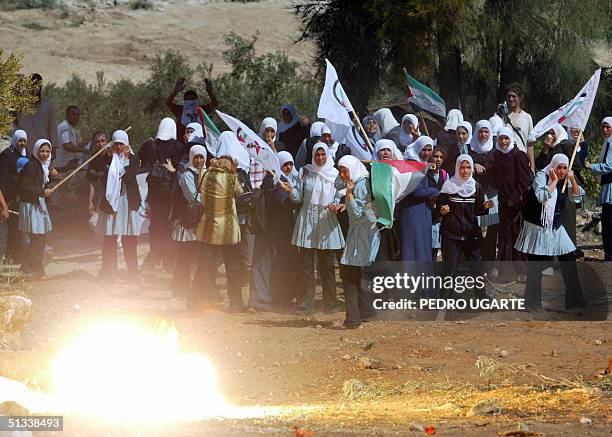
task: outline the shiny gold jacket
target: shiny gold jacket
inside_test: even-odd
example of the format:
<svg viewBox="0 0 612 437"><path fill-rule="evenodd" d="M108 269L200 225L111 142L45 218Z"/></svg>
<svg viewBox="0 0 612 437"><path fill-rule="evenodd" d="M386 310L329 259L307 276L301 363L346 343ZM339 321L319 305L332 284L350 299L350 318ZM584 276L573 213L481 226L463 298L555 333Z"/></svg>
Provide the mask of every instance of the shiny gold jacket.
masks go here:
<svg viewBox="0 0 612 437"><path fill-rule="evenodd" d="M235 199L244 192L235 174L219 168L212 168L205 173L200 189L203 208L203 214L201 220L196 229L196 236L198 240L210 245L232 245L240 243L240 230L237 215Z"/></svg>

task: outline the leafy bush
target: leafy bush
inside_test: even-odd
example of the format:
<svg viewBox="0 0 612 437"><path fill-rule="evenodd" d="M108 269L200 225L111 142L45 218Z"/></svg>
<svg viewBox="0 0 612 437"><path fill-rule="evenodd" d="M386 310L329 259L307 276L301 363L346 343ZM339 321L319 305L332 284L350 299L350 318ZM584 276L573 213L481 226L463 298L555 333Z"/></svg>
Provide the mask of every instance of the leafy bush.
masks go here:
<svg viewBox="0 0 612 437"><path fill-rule="evenodd" d="M130 9L135 10L141 10L139 9L146 10L153 9L154 6L152 1L150 0L130 0L129 5Z"/></svg>
<svg viewBox="0 0 612 437"><path fill-rule="evenodd" d="M45 87L44 96L54 105L58 119L63 118L65 108L69 105L78 105L81 109L81 120L79 128L84 137L100 129L111 133L116 129L132 126L129 133L133 149L137 149L142 141L154 135L161 118L172 115L165 103L166 96L171 92L177 79L182 77L186 78L186 89L195 89L203 101L207 99L203 78L211 78L213 65L205 63L192 67L187 57L174 50L155 57L149 68L150 74L143 82L136 83L128 79L123 79L117 82L107 82L102 71L97 74L97 84L88 84L76 74L62 86L51 84ZM230 33L226 39L229 48L223 55L231 67L231 71L212 78L221 111L255 122L256 128L265 116L280 117L280 108L283 103L294 103L301 114L311 116L315 114L321 87L310 74L299 71L298 64L288 59L286 54L281 52L255 55L256 36L248 40ZM227 128L219 118L213 118L222 131Z"/></svg>
<svg viewBox="0 0 612 437"><path fill-rule="evenodd" d="M12 53L5 59L3 59L3 51L0 47L0 103L0 134L10 133L15 112L28 112L34 105L34 91L36 86L31 82L30 78L20 73L21 69L21 58Z"/></svg>

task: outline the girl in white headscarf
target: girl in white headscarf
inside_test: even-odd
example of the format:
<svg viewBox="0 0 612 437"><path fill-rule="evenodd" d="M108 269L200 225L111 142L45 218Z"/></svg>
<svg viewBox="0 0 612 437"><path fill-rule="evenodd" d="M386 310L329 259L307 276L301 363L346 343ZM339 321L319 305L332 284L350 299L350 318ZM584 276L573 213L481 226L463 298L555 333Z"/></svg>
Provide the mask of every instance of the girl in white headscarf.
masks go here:
<svg viewBox="0 0 612 437"><path fill-rule="evenodd" d="M450 174L454 169L454 161L457 155L453 151L453 150L457 143L456 131L457 127L463 120L463 114L457 109L452 109L448 112L446 126L438 133L436 140L437 140L436 146L441 148L445 151L447 159L445 159L445 165L444 170Z"/></svg>
<svg viewBox="0 0 612 437"><path fill-rule="evenodd" d="M27 133L23 130L17 130L13 133L10 147L16 155L23 156L27 156Z"/></svg>
<svg viewBox="0 0 612 437"><path fill-rule="evenodd" d="M295 295L295 280L298 275L299 260L297 247L290 244L294 228L296 207L290 200L288 191L284 191L281 183L275 184L272 175L267 174L261 187L265 197L265 226L255 234L255 241L250 292L248 306L257 311L269 311L275 309L285 312L291 308L291 302ZM281 171L280 181L294 186L298 175L291 154L285 151L277 153Z"/></svg>
<svg viewBox="0 0 612 437"><path fill-rule="evenodd" d="M259 131L258 135L265 141L275 149L276 138L276 134L278 130L278 126L277 121L271 117L267 117L262 120Z"/></svg>
<svg viewBox="0 0 612 437"><path fill-rule="evenodd" d="M584 306L581 287L577 272L574 252L576 248L562 224L562 212L567 200L577 203L581 201L585 191L580 187L569 166L569 158L563 154L555 154L549 165L542 170L537 172L534 182L527 196L525 207L523 226L516 242L515 248L521 252L527 254L529 260L527 282L525 292L525 306L529 311L542 311L541 273L547 258L557 256L561 268L566 289L565 296L565 308L570 309ZM566 177L568 181L566 191L561 192Z"/></svg>
<svg viewBox="0 0 612 437"><path fill-rule="evenodd" d="M191 123L186 126L184 139L184 143L200 144L204 144L206 138L204 134L202 126L198 123Z"/></svg>
<svg viewBox="0 0 612 437"><path fill-rule="evenodd" d="M486 227L486 235L481 241L480 249L483 260L488 261L494 261L496 257L497 240L499 228L499 222L498 199L497 190L487 181L486 168L492 166L495 152L493 140L493 128L491 124L488 120L479 120L476 125L470 144L470 155L474 162L474 177L481 186L485 194L485 200L491 200L494 204L489 210L487 215L479 216L478 219L481 227ZM492 274L495 275L495 270L492 270Z"/></svg>
<svg viewBox="0 0 612 437"><path fill-rule="evenodd" d="M52 230L52 225L45 199L51 196L52 190L46 188L49 178L52 148L50 142L45 139L39 139L34 146L31 159L25 166L20 174L19 191L19 220L18 229L22 232L26 233L29 239L29 243L25 249L21 270L26 275L26 279L38 279L44 276L43 260L46 234Z"/></svg>
<svg viewBox="0 0 612 437"><path fill-rule="evenodd" d="M340 261L340 270L344 291L346 311L344 326L350 329L358 327L362 321L371 319L374 315L369 294L361 285L361 268L371 264L376 258L380 244L380 234L376 226L376 215L374 211L373 199L368 179L370 174L360 160L353 156L347 155L341 158L338 163L340 178L336 185L336 189L346 189L346 196L345 201L349 224L346 241L346 245Z"/></svg>
<svg viewBox="0 0 612 437"><path fill-rule="evenodd" d="M372 144L374 144L383 137L378 122L375 117L371 115L368 115L363 118L362 123L364 129L370 140Z"/></svg>
<svg viewBox="0 0 612 437"><path fill-rule="evenodd" d="M377 141L375 145L375 149L376 159L381 160L400 160L404 159L401 153L395 144L392 140L382 139Z"/></svg>
<svg viewBox="0 0 612 437"><path fill-rule="evenodd" d="M524 279L518 276L524 274L523 263L526 259L525 255L513 249L520 230L524 200L533 180L533 176L527 155L515 147L512 127L503 127L498 131L492 165L486 169L488 183L498 191L499 225L497 261L520 261L512 263L514 274L510 273L505 279L511 280ZM509 263L500 265L500 276L504 275L503 266L509 267Z"/></svg>
<svg viewBox="0 0 612 437"><path fill-rule="evenodd" d="M207 151L204 146L197 144L191 147L189 151L189 162L185 172L180 176L179 183L180 191L176 194L172 209L173 213L174 225L172 236L172 240L177 242L177 249L176 262L173 274L172 289L174 297L186 297L191 283L191 271L192 263L197 259L199 247L195 233L196 223L188 223L186 212L190 205L201 203L200 183L206 167Z"/></svg>
<svg viewBox="0 0 612 437"><path fill-rule="evenodd" d="M377 123L380 128L382 136L387 137L392 130L400 126L389 108L381 108L374 113L374 118L376 119Z"/></svg>
<svg viewBox="0 0 612 437"><path fill-rule="evenodd" d="M462 154L456 159L454 175L446 181L443 185L436 203L436 209L442 216L442 223L441 227L442 237L443 260L446 264L446 273L451 275L455 273L456 267L462 252L467 262L479 262L481 258L479 243L481 237L480 228L477 216L484 215L493 204L491 201L485 201L481 185L473 178L474 166L472 158L466 154ZM485 289L477 290L483 296Z"/></svg>
<svg viewBox="0 0 612 437"><path fill-rule="evenodd" d="M327 126L323 121L315 121L310 125L309 136L303 140L295 156L295 165L298 170L312 161L312 148L316 143L320 141L323 133L323 129ZM288 150L287 150L293 157L295 155Z"/></svg>
<svg viewBox="0 0 612 437"><path fill-rule="evenodd" d="M315 253L322 282L324 306L327 311L336 311L339 305L336 294L335 285L334 267L335 251L344 248L345 242L336 215L339 201L334 184L338 174L326 144L319 142L314 145L312 162L300 169L296 183L292 188L290 184L281 182L283 189L290 193L291 202L302 205L298 214L292 238L292 244L300 248L302 279L297 282L300 286L297 298L297 309L300 314L311 313L314 309L314 265Z"/></svg>
<svg viewBox="0 0 612 437"><path fill-rule="evenodd" d="M411 144L415 141L416 137L420 136L419 128L419 124L417 116L413 114L407 114L403 116L401 124L402 130L401 128L399 139L400 144L398 145L402 148L405 148Z"/></svg>
<svg viewBox="0 0 612 437"><path fill-rule="evenodd" d="M428 162L431 155L433 151L433 141L430 137L426 136L420 136L413 144L409 145L406 149L405 155L405 159L414 161L423 162Z"/></svg>
<svg viewBox="0 0 612 437"><path fill-rule="evenodd" d="M604 139L598 161L597 163L585 162L585 167L590 170L601 184L600 199L599 199L602 206L602 238L606 261L612 261L612 117L608 116L602 120L601 127Z"/></svg>
<svg viewBox="0 0 612 437"><path fill-rule="evenodd" d="M112 160L106 174L106 186L105 197L100 204L99 217L96 226L96 232L104 236L102 248L102 265L99 275L99 279L106 284L112 284L116 278L117 272L117 237L121 238L124 257L131 279L136 280L139 272L137 254L137 238L141 233L144 218L138 213L142 201L136 177L139 170L139 161L132 151L127 133L122 130L118 130L113 133L111 144Z"/></svg>
<svg viewBox="0 0 612 437"><path fill-rule="evenodd" d="M459 121L455 128L455 139L454 144L450 144L447 148L448 152L445 160L443 169L450 175L453 175L455 168L454 164L457 158L461 154L469 154L469 147L472 137L472 127L470 123L466 121Z"/></svg>

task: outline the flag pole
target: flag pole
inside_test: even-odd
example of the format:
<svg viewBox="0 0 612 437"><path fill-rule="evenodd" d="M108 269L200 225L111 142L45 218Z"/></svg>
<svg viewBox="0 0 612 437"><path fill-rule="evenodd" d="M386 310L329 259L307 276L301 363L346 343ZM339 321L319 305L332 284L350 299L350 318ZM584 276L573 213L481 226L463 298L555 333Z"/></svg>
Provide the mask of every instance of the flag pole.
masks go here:
<svg viewBox="0 0 612 437"><path fill-rule="evenodd" d="M82 164L79 166L69 174L56 185L50 189L52 193L53 192L75 175L79 171L104 151L110 148L110 143L103 147L97 152ZM130 130L132 126L128 126L124 131L126 132Z"/></svg>
<svg viewBox="0 0 612 437"><path fill-rule="evenodd" d="M573 150L573 152L569 163L568 170L569 171L571 170L576 156L577 151L583 138L583 132L584 131L580 130L580 133ZM562 193L565 193L568 181L568 180L567 176L564 181L562 189ZM571 132L571 127L570 129L570 134Z"/></svg>
<svg viewBox="0 0 612 437"><path fill-rule="evenodd" d="M369 152L372 153L374 149L367 134L364 129L361 122L357 116L355 111L351 111L352 113L354 122L356 122L368 146Z"/></svg>
<svg viewBox="0 0 612 437"><path fill-rule="evenodd" d="M421 118L421 121L423 125L427 136L430 136L427 125L426 126L425 120L423 115L423 111L419 111L419 114Z"/></svg>

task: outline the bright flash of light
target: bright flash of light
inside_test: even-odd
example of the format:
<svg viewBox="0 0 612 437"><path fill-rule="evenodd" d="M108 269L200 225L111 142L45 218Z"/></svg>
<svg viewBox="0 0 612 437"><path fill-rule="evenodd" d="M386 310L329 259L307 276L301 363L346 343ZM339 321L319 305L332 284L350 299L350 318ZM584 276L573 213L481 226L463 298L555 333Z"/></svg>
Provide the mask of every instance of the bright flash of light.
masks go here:
<svg viewBox="0 0 612 437"><path fill-rule="evenodd" d="M139 421L174 421L199 419L214 416L238 416L251 417L263 414L252 409L237 414L237 408L227 404L218 390L216 370L203 355L181 351L177 329L162 322L153 330L135 324L123 323L108 323L94 326L86 331L73 343L61 352L54 364L53 378L55 404L63 412L81 414L106 420Z"/></svg>

